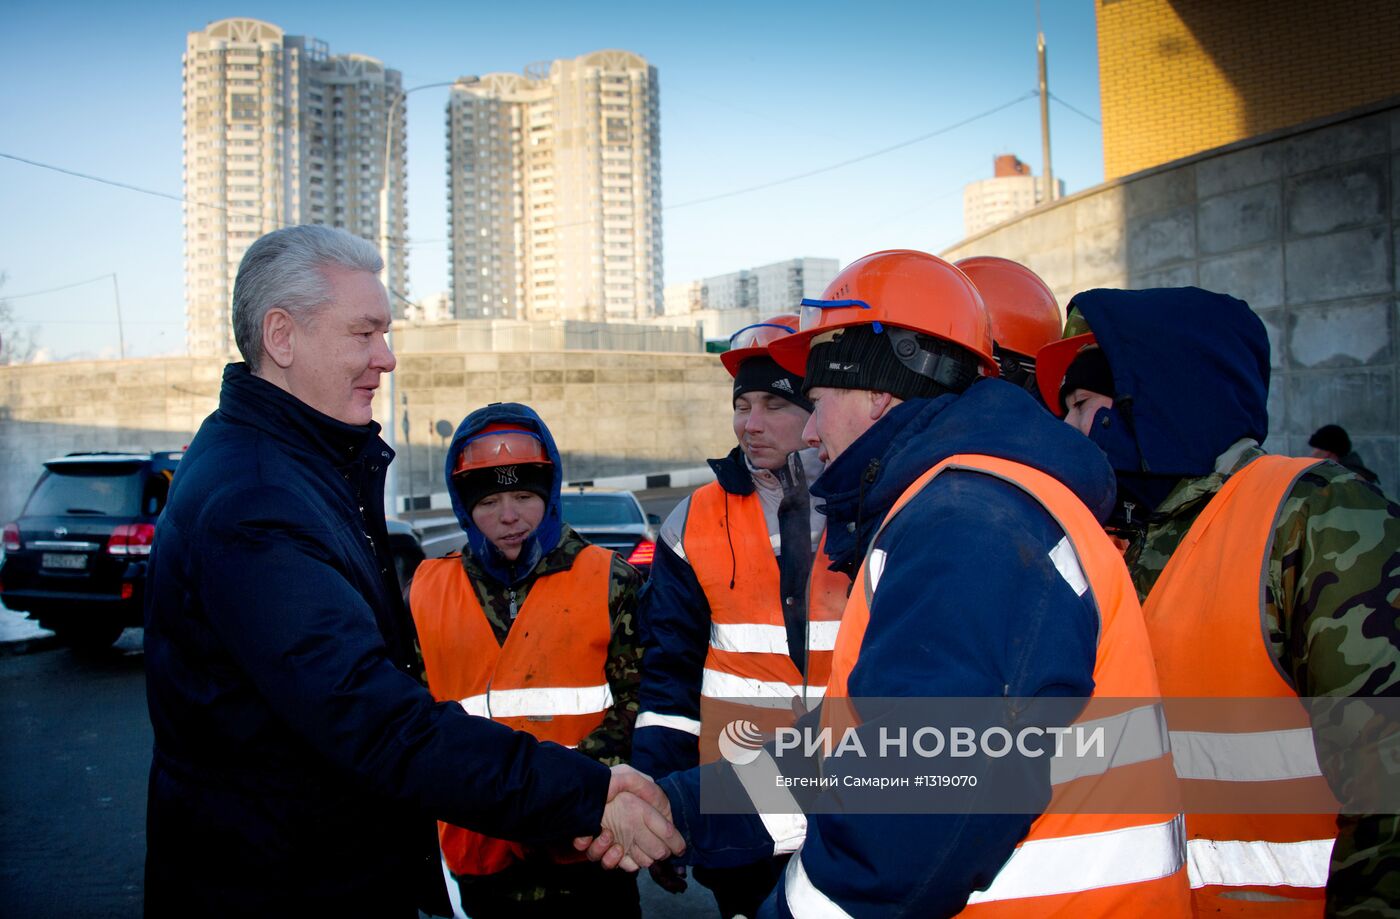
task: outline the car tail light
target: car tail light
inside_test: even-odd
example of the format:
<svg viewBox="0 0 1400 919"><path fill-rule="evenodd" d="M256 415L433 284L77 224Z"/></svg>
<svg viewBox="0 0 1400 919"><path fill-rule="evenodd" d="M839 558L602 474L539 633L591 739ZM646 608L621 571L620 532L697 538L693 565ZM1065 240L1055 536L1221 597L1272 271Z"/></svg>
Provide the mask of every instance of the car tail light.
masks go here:
<svg viewBox="0 0 1400 919"><path fill-rule="evenodd" d="M634 548L627 559L628 563L635 566L640 565L650 566L653 562L655 551L655 545L654 541L643 539Z"/></svg>
<svg viewBox="0 0 1400 919"><path fill-rule="evenodd" d="M22 547L19 529L17 523L7 523L3 529L3 547L5 551L19 551Z"/></svg>
<svg viewBox="0 0 1400 919"><path fill-rule="evenodd" d="M108 553L115 556L144 556L150 554L155 531L154 525L147 523L121 524L114 530L107 547Z"/></svg>
<svg viewBox="0 0 1400 919"><path fill-rule="evenodd" d="M121 588L120 596L122 600L128 600L132 598L134 594L134 585L130 582L123 582Z"/></svg>

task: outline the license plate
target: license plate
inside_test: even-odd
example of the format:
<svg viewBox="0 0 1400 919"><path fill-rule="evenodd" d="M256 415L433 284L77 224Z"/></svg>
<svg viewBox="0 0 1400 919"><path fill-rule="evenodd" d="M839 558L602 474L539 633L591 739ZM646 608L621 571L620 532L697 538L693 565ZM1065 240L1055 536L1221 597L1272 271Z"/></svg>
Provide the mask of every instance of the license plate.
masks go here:
<svg viewBox="0 0 1400 919"><path fill-rule="evenodd" d="M42 567L53 569L82 570L86 569L88 564L88 557L83 554L43 553L41 561Z"/></svg>

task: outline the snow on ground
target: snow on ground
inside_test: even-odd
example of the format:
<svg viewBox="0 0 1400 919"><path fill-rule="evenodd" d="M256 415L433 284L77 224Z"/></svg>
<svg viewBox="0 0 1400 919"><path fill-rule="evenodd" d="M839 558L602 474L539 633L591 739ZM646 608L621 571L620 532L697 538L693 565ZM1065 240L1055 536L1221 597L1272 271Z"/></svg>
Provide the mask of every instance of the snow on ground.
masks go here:
<svg viewBox="0 0 1400 919"><path fill-rule="evenodd" d="M41 628L38 623L28 618L24 613L9 610L0 605L0 643L23 641L52 636L52 632Z"/></svg>

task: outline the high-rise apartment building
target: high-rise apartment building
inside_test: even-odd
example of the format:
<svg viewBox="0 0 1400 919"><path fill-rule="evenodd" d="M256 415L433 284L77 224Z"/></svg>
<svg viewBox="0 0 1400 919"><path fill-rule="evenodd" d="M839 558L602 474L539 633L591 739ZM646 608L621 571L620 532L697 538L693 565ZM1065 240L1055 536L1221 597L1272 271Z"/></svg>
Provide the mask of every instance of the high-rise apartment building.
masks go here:
<svg viewBox="0 0 1400 919"><path fill-rule="evenodd" d="M838 259L802 257L703 279L701 299L704 309L719 310L754 309L763 317L786 312L797 312L802 298L819 298L840 270Z"/></svg>
<svg viewBox="0 0 1400 919"><path fill-rule="evenodd" d="M359 55L330 55L325 44L310 38L287 35L275 25L251 19L225 19L188 35L183 62L184 96L184 224L187 350L193 355L226 355L236 350L229 319L233 284L243 252L258 236L282 226L309 223L340 227L381 246L381 196L387 174L392 179L387 232L390 243L386 283L393 292L406 290L405 120L401 75L375 59ZM401 314L402 299L391 293L395 314ZM392 141L385 130L392 112Z"/></svg>
<svg viewBox="0 0 1400 919"><path fill-rule="evenodd" d="M448 106L449 212L453 308L456 318L510 318L552 320L627 321L657 315L662 305L659 97L657 71L641 56L625 51L605 50L529 68L522 74L497 73L460 79L452 88Z"/></svg>
<svg viewBox="0 0 1400 919"><path fill-rule="evenodd" d="M1033 175L1029 166L1012 154L998 155L994 161L994 177L970 183L964 188L964 214L965 236L973 236L1049 200L1044 177ZM1063 180L1056 180L1057 197L1063 197L1065 188Z"/></svg>

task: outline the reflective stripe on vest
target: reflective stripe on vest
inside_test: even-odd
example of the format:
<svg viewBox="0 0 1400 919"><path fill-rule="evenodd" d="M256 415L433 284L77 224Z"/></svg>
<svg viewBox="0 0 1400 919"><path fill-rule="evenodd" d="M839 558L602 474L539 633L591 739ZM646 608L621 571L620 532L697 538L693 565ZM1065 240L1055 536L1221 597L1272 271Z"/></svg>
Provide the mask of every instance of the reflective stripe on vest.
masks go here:
<svg viewBox="0 0 1400 919"><path fill-rule="evenodd" d="M790 709L792 699L804 697L804 687L800 684L758 680L708 668L703 671L701 694L712 699L727 699L742 700L752 705L785 709ZM825 686L805 686L805 698L809 700L819 700L825 692Z"/></svg>
<svg viewBox="0 0 1400 919"><path fill-rule="evenodd" d="M800 671L790 656L779 569L759 494L732 495L713 482L692 494L680 542L710 609L711 629L701 682L700 763L717 760L718 731L735 718L751 721L767 733L792 723L793 700L801 699L811 708L823 696L850 579L829 569L822 536L809 577L805 617L806 673Z"/></svg>
<svg viewBox="0 0 1400 919"><path fill-rule="evenodd" d="M596 686L559 688L495 689L460 700L462 707L470 714L494 719L521 718L548 716L589 715L604 712L613 704L614 699L609 685L605 683Z"/></svg>
<svg viewBox="0 0 1400 919"><path fill-rule="evenodd" d="M1160 879L1179 872L1186 855L1184 822L1180 814L1162 823L1128 827L1099 833L1028 840L1017 848L999 872L988 890L974 892L969 898L968 905L1008 900L1063 895Z"/></svg>
<svg viewBox="0 0 1400 919"><path fill-rule="evenodd" d="M991 475L1020 489L1034 499L1055 519L1066 538L1049 551L1049 560L1075 593L1091 592L1100 620L1093 695L1076 725L1101 726L1109 738L1105 760L1051 761L1057 796L1066 789L1091 790L1144 765L1161 781L1172 782L1169 754L1150 649L1135 591L1117 550L1087 508L1060 482L1032 468L994 457L958 455L927 471L899 497L882 523L881 530L936 476L948 470ZM1104 917L1134 915L1181 917L1191 915L1180 814L1042 813L987 891L973 897L962 915L978 917L1025 916ZM851 593L834 653L828 700L849 697L849 676L857 664L881 572L901 563L900 557L874 549L856 577L863 589ZM821 916L829 899L809 883L803 866L789 864L788 880L798 885L797 899ZM1114 712L1113 700L1142 699L1144 704ZM799 914L790 892L788 902L795 915ZM869 561L879 558L875 572Z"/></svg>
<svg viewBox="0 0 1400 919"><path fill-rule="evenodd" d="M1277 519L1294 483L1318 461L1264 455L1231 476L1201 512L1162 571L1144 606L1164 696L1193 698L1297 698L1271 653L1264 623L1264 589ZM1197 724L1169 723L1176 766L1186 797L1192 883L1202 912L1228 907L1232 914L1272 916L1280 898L1294 898L1303 915L1323 915L1319 890L1327 880L1326 859L1336 832L1335 817L1325 814L1302 815L1189 813L1192 797L1236 800L1237 795L1255 793L1262 782L1287 782L1289 800L1329 800L1330 791L1320 773L1305 710L1300 703L1293 723L1272 730L1214 731ZM1255 887L1275 901L1254 903L1232 895L1242 887Z"/></svg>
<svg viewBox="0 0 1400 919"><path fill-rule="evenodd" d="M1283 843L1276 842L1192 839L1187 843L1188 865L1193 887L1223 886L1228 887L1257 886L1279 887L1296 886L1321 889L1327 883L1334 838Z"/></svg>
<svg viewBox="0 0 1400 919"><path fill-rule="evenodd" d="M971 893L966 906L1083 893L1098 889L1156 881L1179 873L1186 851L1183 819L1179 814L1160 824L1124 828L1100 833L1029 840L1016 849L987 889ZM789 909L797 919L812 917L846 917L850 915L812 883L802 864L800 848L786 868L784 895ZM1122 914L1138 916L1149 914L1144 911ZM1040 915L1030 910L1026 915Z"/></svg>
<svg viewBox="0 0 1400 919"><path fill-rule="evenodd" d="M648 711L639 713L633 729L640 729L648 727L663 727L699 736L701 729L701 724L699 720L677 715L662 714Z"/></svg>
<svg viewBox="0 0 1400 919"><path fill-rule="evenodd" d="M458 557L424 561L417 569L410 590L410 604L417 629L430 690L437 700L457 700L469 714L486 717L543 739L574 747L598 726L614 701L605 671L611 637L609 598L613 552L589 545L578 555L570 569L536 578L502 646ZM455 875L497 874L524 856L520 844L491 838L447 823L438 824L444 858Z"/></svg>
<svg viewBox="0 0 1400 919"><path fill-rule="evenodd" d="M802 695L801 686L825 683L849 579L830 571L823 540L815 557L809 583L807 675L800 673L789 655L778 568L759 494L732 495L713 482L692 494L682 537L684 550L707 601L711 616L711 641L705 664L707 670L739 677L771 687L783 685L799 688L788 697Z"/></svg>

